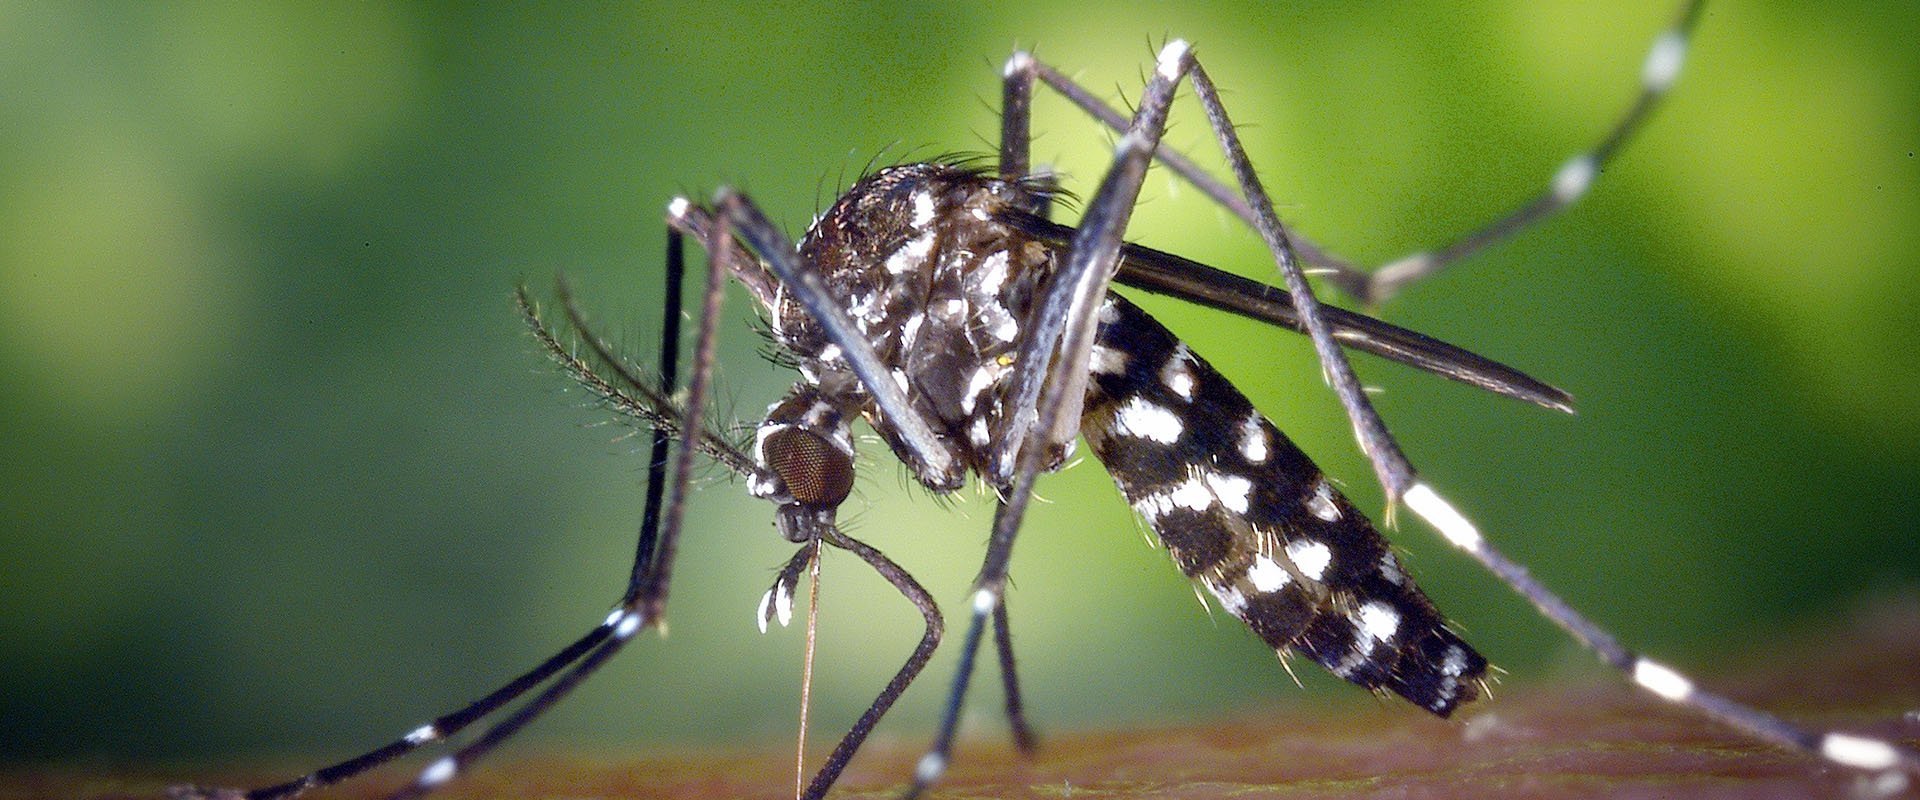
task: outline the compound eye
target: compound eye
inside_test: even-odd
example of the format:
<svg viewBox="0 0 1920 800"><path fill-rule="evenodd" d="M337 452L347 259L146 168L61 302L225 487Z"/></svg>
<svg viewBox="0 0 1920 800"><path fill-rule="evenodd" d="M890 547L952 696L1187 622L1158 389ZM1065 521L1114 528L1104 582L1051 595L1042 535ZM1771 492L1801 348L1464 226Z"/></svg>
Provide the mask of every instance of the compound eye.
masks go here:
<svg viewBox="0 0 1920 800"><path fill-rule="evenodd" d="M851 457L819 436L796 427L788 427L768 435L761 446L767 467L780 477L792 497L801 505L820 507L836 507L850 494L854 473Z"/></svg>

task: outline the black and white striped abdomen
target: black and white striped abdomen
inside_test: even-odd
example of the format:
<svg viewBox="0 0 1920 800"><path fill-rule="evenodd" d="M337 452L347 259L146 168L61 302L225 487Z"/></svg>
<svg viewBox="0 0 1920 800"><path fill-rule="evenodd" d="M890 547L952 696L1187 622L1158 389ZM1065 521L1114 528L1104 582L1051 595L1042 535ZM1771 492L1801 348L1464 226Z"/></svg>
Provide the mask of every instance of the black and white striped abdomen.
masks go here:
<svg viewBox="0 0 1920 800"><path fill-rule="evenodd" d="M1135 510L1150 524L1184 573L1207 588L1223 606L1277 650L1292 648L1343 678L1370 689L1391 691L1440 716L1477 696L1486 661L1446 627L1444 618L1401 568L1383 536L1326 479L1311 460L1252 407L1249 400L1149 315L1115 295L1102 307L1081 431Z"/></svg>

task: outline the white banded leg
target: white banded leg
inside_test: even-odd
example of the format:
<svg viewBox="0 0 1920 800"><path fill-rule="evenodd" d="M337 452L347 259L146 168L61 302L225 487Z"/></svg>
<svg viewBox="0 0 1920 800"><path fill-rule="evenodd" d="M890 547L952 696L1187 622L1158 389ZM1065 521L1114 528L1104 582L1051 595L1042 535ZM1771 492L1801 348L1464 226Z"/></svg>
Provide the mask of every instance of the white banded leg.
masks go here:
<svg viewBox="0 0 1920 800"><path fill-rule="evenodd" d="M286 800L312 789L336 784L457 734L607 646L610 640L624 640L637 631L644 619L637 611L661 536L660 520L668 434L672 430L699 430L697 418L682 424L656 424L649 469L649 480L635 563L624 597L601 623L552 656L471 704L418 726L390 743L280 784L244 791L181 786L168 788L174 798L243 797L249 800ZM666 321L661 340L662 368L655 387L621 368L621 377L640 397L602 380L554 337L537 315L523 286L516 294L516 302L534 335L562 366L611 405L646 421L664 423L673 412L664 398L673 394L677 365L683 255L682 238L670 232L667 252ZM448 758L436 762L415 782L429 789L451 778L461 762ZM570 318L604 361L619 366L604 343L588 334L562 284L561 295Z"/></svg>
<svg viewBox="0 0 1920 800"><path fill-rule="evenodd" d="M460 749L433 762L412 781L389 796L393 800L423 796L441 786L551 708L620 651L641 627L662 625L671 582L671 570L684 517L696 455L700 454L706 430L700 420L710 389L717 339L718 321L733 243L722 219L714 248L708 251L707 278L693 353L695 366L690 375L683 408L679 446L672 464L672 481L658 516L647 515L643 527L657 521L658 536L641 535L642 553L649 539L654 543L652 562L636 569L637 578L621 606L608 616L599 630L607 630L600 642L533 698ZM671 376L663 376L662 388L670 387ZM680 310L672 308L667 316L677 316ZM662 345L676 347L677 341Z"/></svg>
<svg viewBox="0 0 1920 800"><path fill-rule="evenodd" d="M1162 47L1154 73L1143 92L1134 119L1116 145L1114 161L1088 205L1067 258L1048 291L1021 329L1027 333L1016 361L1021 368L1008 392L1008 429L1001 432L989 479L1003 490L987 552L970 601L970 619L959 666L936 741L920 761L906 796L916 797L944 773L984 628L1000 603L1013 544L1045 455L1077 434L1080 406L1089 377L1089 362L1097 309L1115 272L1121 241L1153 153L1157 149L1176 87L1194 63L1186 42L1175 40ZM1003 142L1003 154L1014 146Z"/></svg>
<svg viewBox="0 0 1920 800"><path fill-rule="evenodd" d="M1637 686L1662 699L1693 709L1757 739L1818 756L1845 768L1885 774L1887 781L1904 788L1912 776L1920 776L1920 752L1889 741L1844 732L1807 730L1770 714L1700 688L1696 682L1672 668L1632 652L1537 581L1525 569L1494 549L1465 516L1424 482L1417 483L1402 496L1406 507L1428 522L1452 545L1468 554L1608 664L1622 671Z"/></svg>
<svg viewBox="0 0 1920 800"><path fill-rule="evenodd" d="M1369 272L1334 267L1333 281L1366 303L1384 302L1406 286L1439 272L1491 244L1507 239L1576 202L1590 190L1596 177L1640 128L1679 78L1693 31L1706 0L1688 0L1669 27L1656 36L1642 63L1639 91L1629 108L1593 149L1567 159L1556 171L1545 189L1525 204L1439 249L1406 255Z"/></svg>
<svg viewBox="0 0 1920 800"><path fill-rule="evenodd" d="M1542 192L1524 204L1445 245L1401 257L1369 270L1296 235L1291 243L1303 261L1331 272L1330 279L1349 295L1369 305L1385 302L1403 289L1495 243L1511 237L1576 201L1590 189L1594 179L1637 132L1679 78L1694 28L1705 0L1687 0L1675 17L1674 22L1654 39L1640 71L1640 90L1630 106L1593 148L1562 163ZM1126 130L1129 119L1067 76L1021 51L1006 63L1007 96L1013 96L1015 83L1023 84L1028 98L1036 78L1117 132ZM1178 152L1164 149L1154 157L1248 225L1258 225L1257 213L1247 200Z"/></svg>

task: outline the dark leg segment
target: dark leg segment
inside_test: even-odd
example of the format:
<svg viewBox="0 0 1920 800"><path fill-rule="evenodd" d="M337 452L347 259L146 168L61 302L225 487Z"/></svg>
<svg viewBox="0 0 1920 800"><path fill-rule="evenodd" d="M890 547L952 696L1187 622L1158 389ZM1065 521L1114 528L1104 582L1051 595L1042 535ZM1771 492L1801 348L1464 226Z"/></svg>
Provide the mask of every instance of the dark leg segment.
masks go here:
<svg viewBox="0 0 1920 800"><path fill-rule="evenodd" d="M1006 180L1018 180L1028 176L1030 169L1030 125L1034 72L1038 63L1026 52L1016 52L1008 61L1003 70L1003 89L999 165L999 176Z"/></svg>
<svg viewBox="0 0 1920 800"><path fill-rule="evenodd" d="M672 434L667 430L656 426L651 433L648 475L642 524L627 595L622 603L631 603L638 588L645 583L644 576L653 569L658 542L659 518L662 508ZM680 322L684 277L684 234L669 226L668 235L661 344L658 363L660 396L672 397L676 380L680 341ZM574 309L570 301L567 308Z"/></svg>
<svg viewBox="0 0 1920 800"><path fill-rule="evenodd" d="M1439 249L1407 255L1369 273L1348 266L1328 265L1335 271L1331 279L1345 291L1369 305L1386 301L1407 286L1437 273L1488 246L1511 237L1572 204L1589 190L1596 177L1639 129L1678 78L1692 34L1705 0L1688 0L1673 23L1655 39L1642 65L1641 90L1628 110L1591 151L1568 159L1556 172L1547 189L1526 204Z"/></svg>
<svg viewBox="0 0 1920 800"><path fill-rule="evenodd" d="M690 377L677 457L674 461L671 484L659 522L657 539L643 531L641 541L656 541L652 566L638 571L640 579L602 627L612 634L546 689L463 748L430 764L415 780L390 796L395 800L421 796L442 785L556 704L624 647L640 628L659 625L664 618L666 597L670 588L670 570L682 524L694 461L704 430L700 417L708 393L717 340L717 323L725 285L731 238L723 235L709 254L707 277L694 353L695 366ZM669 316L678 316L678 307L669 310Z"/></svg>
<svg viewBox="0 0 1920 800"><path fill-rule="evenodd" d="M993 616L995 645L999 658L1008 721L1015 745L1022 753L1031 755L1037 748L1037 738L1031 729L1025 714L1011 639L1009 618L1005 598L1001 597L1001 602L996 605Z"/></svg>
<svg viewBox="0 0 1920 800"><path fill-rule="evenodd" d="M1641 90L1631 106L1592 150L1568 160L1559 168L1548 188L1532 200L1455 241L1438 248L1401 257L1370 272L1296 235L1292 242L1303 261L1331 271L1330 280L1355 299L1370 305L1384 302L1409 285L1434 274L1484 248L1512 236L1573 203L1589 189L1594 178L1641 127L1678 78L1692 33L1705 0L1689 0L1677 15L1673 24L1656 38L1642 67ZM1035 77L1117 132L1126 130L1129 119L1065 75L1025 53L1016 53L1006 66L1009 83L1015 80L1016 66L1029 87ZM1250 226L1259 224L1253 205L1178 152L1163 150L1154 157Z"/></svg>
<svg viewBox="0 0 1920 800"><path fill-rule="evenodd" d="M520 697L583 658L601 660L600 649L619 633L624 609L631 609L652 559L658 538L661 498L665 484L666 450L670 436L665 430L654 429L646 501L632 576L619 604L606 620L554 655L468 706L441 716L386 745L287 782L244 792L246 800L281 800L348 779L454 735ZM667 252L667 280L658 391L661 397L672 396L677 369L684 252L683 237L670 229ZM170 795L180 798L235 795L228 790L204 790L191 786L170 788ZM536 328L552 351L559 347L542 328ZM495 743L520 727L516 725L503 736L487 735ZM523 294L517 296L524 311L531 312ZM525 715L524 707L514 718Z"/></svg>
<svg viewBox="0 0 1920 800"><path fill-rule="evenodd" d="M930 659L944 633L943 619L933 598L912 576L877 550L831 528L824 539L827 543L856 554L899 591L922 613L926 624L923 636L904 664L831 753L808 787L804 797L813 800L824 797L876 724L904 692Z"/></svg>
<svg viewBox="0 0 1920 800"><path fill-rule="evenodd" d="M1121 240L1153 153L1163 133L1167 112L1179 81L1193 62L1185 42L1173 41L1162 49L1156 70L1141 97L1134 120L1116 147L1115 160L1086 209L1069 255L1043 299L1022 328L1026 335L1016 360L1022 366L1008 392L1008 429L1000 432L990 480L1002 488L1003 502L997 507L992 538L971 599L971 617L946 715L931 750L921 759L907 796L916 796L944 772L987 619L999 605L1013 543L1047 453L1075 436L1089 374L1089 353L1097 322L1095 313L1116 269Z"/></svg>
<svg viewBox="0 0 1920 800"><path fill-rule="evenodd" d="M1194 88L1244 196L1255 213L1256 227L1281 272L1301 324L1309 335L1327 378L1347 412L1361 446L1386 492L1389 504L1396 502L1412 483L1415 472L1365 394L1344 353L1333 336L1322 309L1294 255L1292 245L1240 143L1216 89L1204 70L1194 61L1191 74Z"/></svg>

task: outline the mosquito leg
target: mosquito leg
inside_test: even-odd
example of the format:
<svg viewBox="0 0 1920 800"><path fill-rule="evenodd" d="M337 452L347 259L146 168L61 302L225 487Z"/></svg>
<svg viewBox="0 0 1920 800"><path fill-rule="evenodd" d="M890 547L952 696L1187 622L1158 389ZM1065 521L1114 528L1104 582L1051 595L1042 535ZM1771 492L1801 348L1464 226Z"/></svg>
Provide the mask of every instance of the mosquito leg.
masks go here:
<svg viewBox="0 0 1920 800"><path fill-rule="evenodd" d="M995 606L993 617L995 646L998 653L1008 719L1016 747L1023 753L1031 755L1037 748L1037 739L1030 726L1025 714L1012 645L1007 607L1004 598Z"/></svg>
<svg viewBox="0 0 1920 800"><path fill-rule="evenodd" d="M876 724L923 669L937 647L944 631L943 619L933 598L911 575L877 550L834 529L829 529L824 538L827 543L856 554L907 598L922 614L926 624L922 638L899 670L835 748L809 785L803 797L813 800L824 797Z"/></svg>
<svg viewBox="0 0 1920 800"><path fill-rule="evenodd" d="M1431 337L1361 314L1323 304L1330 331L1343 347L1370 353L1473 386L1563 412L1572 412L1572 396L1520 371ZM1121 247L1120 267L1115 283L1221 310L1301 333L1306 332L1286 290L1242 277L1172 254L1128 242ZM1007 223L1038 240L1062 247L1069 246L1076 231L1071 227L1024 215L1008 215Z"/></svg>
<svg viewBox="0 0 1920 800"><path fill-rule="evenodd" d="M343 781L406 755L423 746L444 740L503 707L595 650L618 632L624 609L630 606L641 583L640 576L650 562L657 536L660 499L665 482L665 449L668 433L655 428L646 507L641 529L633 575L617 609L602 623L538 665L466 707L438 717L383 746L283 783L244 792L246 800L286 800L310 790ZM683 255L681 236L670 231L667 255L668 274L659 391L662 396L672 395L678 351ZM170 789L170 794L178 798L228 795L234 793L183 786ZM531 308L523 293L516 296L523 310L530 314Z"/></svg>
<svg viewBox="0 0 1920 800"><path fill-rule="evenodd" d="M1907 779L1920 775L1920 751L1886 740L1834 731L1810 731L1765 712L1699 688L1695 682L1672 668L1636 654L1534 579L1524 567L1512 561L1486 541L1473 524L1424 482L1418 482L1404 496L1407 507L1426 519L1448 542L1469 555L1599 657L1604 663L1624 673L1636 686L1664 700L1688 707L1757 739L1818 756L1842 767L1892 775L1904 786Z"/></svg>
<svg viewBox="0 0 1920 800"><path fill-rule="evenodd" d="M999 166L999 176L1006 180L1018 180L1028 176L1030 169L1030 123L1034 80L1039 63L1026 51L1017 51L1008 60L1003 69L1003 85Z"/></svg>
<svg viewBox="0 0 1920 800"><path fill-rule="evenodd" d="M1432 275L1490 245L1509 238L1574 203L1590 189L1593 182L1623 146L1636 134L1679 77L1691 36L1705 0L1688 0L1678 13L1673 24L1654 39L1641 69L1641 89L1630 107L1593 149L1569 159L1557 170L1547 189L1520 207L1441 248L1406 255L1369 273L1355 270L1337 270L1331 279L1362 302L1376 304L1386 301L1406 286Z"/></svg>
<svg viewBox="0 0 1920 800"><path fill-rule="evenodd" d="M663 620L673 564L702 429L700 419L709 393L717 346L718 320L733 251L733 243L726 220L720 220L719 233L708 252L708 266L698 333L695 343L693 367L688 382L680 447L673 468L673 476L652 566L641 573L639 584L633 591L635 606L646 624L659 625Z"/></svg>
<svg viewBox="0 0 1920 800"><path fill-rule="evenodd" d="M1041 466L1042 453L1070 441L1077 430L1080 405L1088 378L1089 351L1096 326L1095 312L1115 272L1122 238L1149 164L1163 132L1168 108L1189 60L1187 44L1176 40L1162 49L1159 66L1143 93L1134 119L1116 147L1115 159L1090 202L1077 230L1068 259L1021 333L1024 339L1016 361L1022 366L1007 394L1009 427L1002 434L988 479L1001 488L1013 483L1016 457L1034 462L1019 469L1029 474ZM1008 498L1017 524L1026 503L1018 491ZM1038 442L1028 442L1030 432L1039 434ZM990 567L985 575L999 571Z"/></svg>
<svg viewBox="0 0 1920 800"><path fill-rule="evenodd" d="M605 641L613 629L611 616L608 624L602 624L531 670L462 709L441 716L416 728L402 737L378 748L338 763L324 767L288 782L243 792L190 786L175 786L168 789L169 796L178 800L243 797L247 800L279 800L295 797L307 791L340 782L404 756L418 748L441 740L456 733L534 688Z"/></svg>
<svg viewBox="0 0 1920 800"><path fill-rule="evenodd" d="M644 512L628 589L624 602L631 603L644 581L644 576L653 569L658 542L659 519L662 508L672 436L669 431L655 426L651 435ZM664 308L659 359L659 395L671 398L675 387L680 346L680 323L684 277L684 234L669 226L668 231L663 304ZM574 303L566 302L571 311ZM697 431L699 426L689 426Z"/></svg>
<svg viewBox="0 0 1920 800"><path fill-rule="evenodd" d="M1153 153L1163 133L1167 111L1179 83L1192 63L1188 45L1175 39L1162 49L1156 70L1142 94L1134 122L1116 147L1115 160L1086 209L1068 258L1023 329L1024 340L1016 360L1022 366L1007 394L1008 426L993 459L991 481L1007 489L996 509L992 538L971 598L971 618L943 723L929 752L921 759L907 796L916 796L944 773L986 622L1000 602L1013 543L1046 457L1075 435L1089 374L1089 353L1097 323L1096 311L1116 269L1121 240Z"/></svg>
<svg viewBox="0 0 1920 800"><path fill-rule="evenodd" d="M1009 58L1003 69L1003 88L1000 147L1000 178L1007 180L1020 180L1030 177L1030 124L1034 82L1038 64L1028 52L1018 51ZM1023 753L1032 753L1036 747L1036 739L1025 716L1012 645L1009 619L1005 603L1001 602L994 608L994 641L1000 664L1008 722L1016 745ZM1047 208L1034 209L1042 217L1046 217Z"/></svg>
<svg viewBox="0 0 1920 800"><path fill-rule="evenodd" d="M1292 255L1285 235L1235 135L1214 86L1197 63L1191 73L1196 92L1250 204L1259 213L1261 231L1284 274L1303 325L1307 327L1373 463L1389 496L1403 499L1409 508L1433 524L1451 543L1479 560L1484 566L1611 665L1627 673L1636 685L1666 700L1683 704L1765 741L1820 755L1839 765L1871 771L1903 770L1920 776L1920 753L1887 742L1850 734L1808 732L1768 714L1696 688L1692 681L1670 668L1634 654L1541 585L1521 567L1487 544L1470 522L1415 475L1363 394L1334 342Z"/></svg>
<svg viewBox="0 0 1920 800"><path fill-rule="evenodd" d="M639 572L639 580L602 627L609 635L543 691L461 749L430 764L413 781L390 796L396 800L421 796L443 785L556 704L627 644L640 628L661 623L670 586L671 568L690 490L690 480L703 429L700 417L708 393L717 341L718 320L732 242L721 221L721 235L709 253L707 276L684 414L680 429L680 446L673 463L671 484L659 519L657 537L644 530L640 539L656 542L651 566ZM679 314L676 306L669 315Z"/></svg>
<svg viewBox="0 0 1920 800"><path fill-rule="evenodd" d="M1668 667L1636 655L1535 580L1524 569L1490 546L1471 523L1428 485L1420 481L1365 398L1320 315L1320 310L1293 258L1289 243L1220 103L1217 90L1197 62L1190 71L1195 90L1249 202L1258 213L1260 231L1285 276L1302 323L1309 332L1389 497L1403 499L1409 508L1435 526L1449 542L1469 554L1610 665L1627 673L1636 685L1664 699L1691 707L1762 740L1820 755L1841 766L1872 771L1902 770L1920 776L1920 753L1876 739L1835 732L1811 733L1766 713L1698 689L1691 680ZM1662 72L1678 70L1676 63Z"/></svg>
<svg viewBox="0 0 1920 800"><path fill-rule="evenodd" d="M943 775L949 762L967 687L969 686L986 619L997 599L993 593L983 589L977 589L972 596L973 605L953 684L946 701L941 723L933 743L917 764L911 784L903 796L907 800L915 799Z"/></svg>
<svg viewBox="0 0 1920 800"><path fill-rule="evenodd" d="M1256 216L1243 197L1178 151L1170 149L1159 149L1153 158L1171 169L1209 198L1250 225L1255 224ZM1130 119L1064 74L1025 53L1015 53L1014 60L1026 55L1033 75L1072 103L1117 132L1124 132L1130 123ZM1306 241L1296 241L1296 247L1302 258L1311 263L1338 271L1359 271L1358 267Z"/></svg>
<svg viewBox="0 0 1920 800"><path fill-rule="evenodd" d="M454 753L434 761L409 784L389 795L392 799L419 797L441 786L547 710L620 650L644 622L637 611L628 611L620 615L610 638L602 642L570 669L530 701L490 728L477 739Z"/></svg>
<svg viewBox="0 0 1920 800"><path fill-rule="evenodd" d="M1414 471L1365 394L1343 351L1334 338L1322 307L1309 286L1295 256L1292 244L1243 148L1212 82L1198 62L1192 60L1191 75L1194 88L1228 163L1257 219L1256 227L1281 272L1299 321L1311 338L1325 374L1347 412L1358 439L1385 491L1390 506L1413 484Z"/></svg>
<svg viewBox="0 0 1920 800"><path fill-rule="evenodd" d="M1349 295L1369 305L1386 301L1403 288L1497 242L1507 239L1577 200L1616 153L1640 128L1677 79L1704 0L1687 0L1672 25L1656 38L1642 67L1641 90L1632 105L1593 149L1562 164L1547 190L1524 205L1445 246L1401 257L1371 272L1296 235L1292 244L1300 259L1332 272L1330 279ZM1250 226L1259 226L1257 214L1245 199L1175 150L1161 150L1154 157ZM1116 131L1125 131L1129 119L1062 73L1027 56L1034 75L1078 107Z"/></svg>

